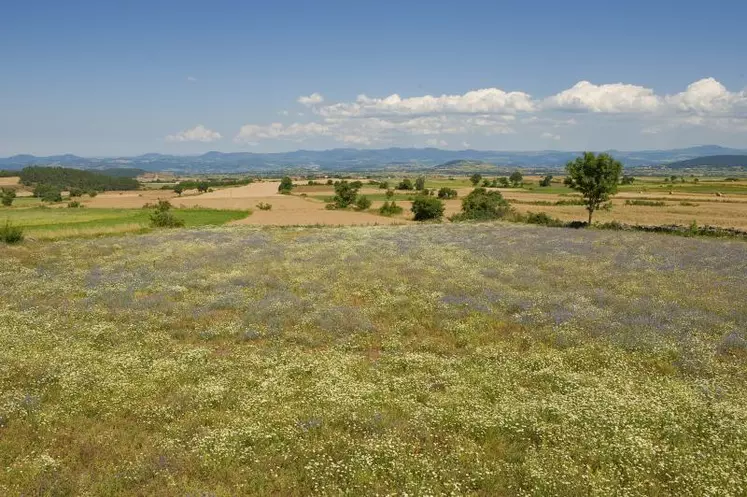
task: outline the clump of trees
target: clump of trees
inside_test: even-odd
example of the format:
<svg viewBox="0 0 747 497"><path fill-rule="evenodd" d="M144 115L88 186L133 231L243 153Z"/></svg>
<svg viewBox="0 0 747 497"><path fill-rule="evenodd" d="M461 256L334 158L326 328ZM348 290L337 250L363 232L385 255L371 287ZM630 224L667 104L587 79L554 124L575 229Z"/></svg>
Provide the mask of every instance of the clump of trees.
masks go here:
<svg viewBox="0 0 747 497"><path fill-rule="evenodd" d="M476 188L462 200L462 211L451 218L452 221L478 220L490 220L505 218L512 210L509 204L499 191L489 191L484 188Z"/></svg>
<svg viewBox="0 0 747 497"><path fill-rule="evenodd" d="M415 188L413 182L408 178L404 178L406 179L401 180L397 187L398 190L414 190Z"/></svg>
<svg viewBox="0 0 747 497"><path fill-rule="evenodd" d="M8 188L2 188L0 191L0 201L3 206L10 207L13 203L16 197L16 193L14 189Z"/></svg>
<svg viewBox="0 0 747 497"><path fill-rule="evenodd" d="M83 191L88 191L92 190L103 191L135 190L139 188L139 182L133 178L113 176L100 173L69 168L57 167L29 166L22 169L19 174L21 183L26 186L30 186L42 184L51 186L60 191L77 188Z"/></svg>
<svg viewBox="0 0 747 497"><path fill-rule="evenodd" d="M634 183L635 179L633 176L625 175L623 175L620 183L623 185L629 185Z"/></svg>
<svg viewBox="0 0 747 497"><path fill-rule="evenodd" d="M616 193L622 169L622 164L607 153L601 153L597 155L591 152L586 152L580 157L567 163L566 167L567 175L565 182L571 188L582 194L588 213L588 223L591 224L593 213L601 207L603 203L609 200L611 195Z"/></svg>
<svg viewBox="0 0 747 497"><path fill-rule="evenodd" d="M45 202L61 202L62 200L61 190L56 186L50 184L43 183L35 185L33 192L33 196L39 198Z"/></svg>
<svg viewBox="0 0 747 497"><path fill-rule="evenodd" d="M522 185L523 183L523 176L521 172L517 170L512 173L511 174L508 179L513 187L518 187Z"/></svg>
<svg viewBox="0 0 747 497"><path fill-rule="evenodd" d="M411 209L414 215L414 220L418 221L435 220L439 220L443 217L444 209L444 205L442 201L434 196L418 195L413 201Z"/></svg>
<svg viewBox="0 0 747 497"><path fill-rule="evenodd" d="M457 190L447 187L443 187L438 190L438 195L437 193L438 198L443 199L452 199L457 197Z"/></svg>
<svg viewBox="0 0 747 497"><path fill-rule="evenodd" d="M278 188L278 192L282 194L290 194L293 188L293 182L291 178L286 176L281 179L280 184Z"/></svg>
<svg viewBox="0 0 747 497"><path fill-rule="evenodd" d="M154 227L172 228L183 227L185 224L183 220L175 216L171 211L172 205L166 200L159 200L150 216L151 224Z"/></svg>
<svg viewBox="0 0 747 497"><path fill-rule="evenodd" d="M553 177L552 175L547 175L539 181L539 186L542 187L547 187L551 186L551 184Z"/></svg>
<svg viewBox="0 0 747 497"><path fill-rule="evenodd" d="M385 200L385 203L380 207L378 211L380 215L389 216L398 215L402 213L403 209L401 206L397 205L395 201L390 202Z"/></svg>

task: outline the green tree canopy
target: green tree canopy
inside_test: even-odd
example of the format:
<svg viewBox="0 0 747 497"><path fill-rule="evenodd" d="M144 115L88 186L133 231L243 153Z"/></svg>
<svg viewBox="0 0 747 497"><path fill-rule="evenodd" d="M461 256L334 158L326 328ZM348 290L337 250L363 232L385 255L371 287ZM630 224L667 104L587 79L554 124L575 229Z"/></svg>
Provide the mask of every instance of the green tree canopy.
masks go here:
<svg viewBox="0 0 747 497"><path fill-rule="evenodd" d="M603 153L596 155L591 152L586 152L580 157L567 163L566 168L567 173L566 184L583 195L586 208L589 212L588 223L591 224L593 212L599 208L603 202L609 200L610 196L616 193L623 165L609 154Z"/></svg>

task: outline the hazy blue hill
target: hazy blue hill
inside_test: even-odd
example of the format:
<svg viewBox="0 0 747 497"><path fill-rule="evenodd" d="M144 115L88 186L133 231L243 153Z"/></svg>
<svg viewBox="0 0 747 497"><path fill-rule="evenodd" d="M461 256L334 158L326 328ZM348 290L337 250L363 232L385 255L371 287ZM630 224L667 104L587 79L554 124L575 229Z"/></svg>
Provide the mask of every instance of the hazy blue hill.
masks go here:
<svg viewBox="0 0 747 497"><path fill-rule="evenodd" d="M667 167L674 169L684 168L703 167L739 168L747 168L747 154L743 155L715 155L699 157L692 159L679 161L667 164Z"/></svg>
<svg viewBox="0 0 747 497"><path fill-rule="evenodd" d="M343 148L327 150L301 150L277 153L232 152L211 151L201 155L182 156L152 153L131 157L85 158L70 154L41 157L30 155L19 155L0 159L0 169L17 170L29 165L63 166L68 167L99 170L121 167L136 168L148 171L166 171L203 173L218 172L266 172L286 169L320 171L382 171L396 169L428 170L453 161L473 161L481 163L494 164L497 168L556 169L579 155L581 151L560 151L554 150L526 151L445 150L434 148L403 148L393 147L382 149L363 149ZM669 150L609 151L627 167L659 166L707 156L747 155L747 150L731 149L714 145Z"/></svg>

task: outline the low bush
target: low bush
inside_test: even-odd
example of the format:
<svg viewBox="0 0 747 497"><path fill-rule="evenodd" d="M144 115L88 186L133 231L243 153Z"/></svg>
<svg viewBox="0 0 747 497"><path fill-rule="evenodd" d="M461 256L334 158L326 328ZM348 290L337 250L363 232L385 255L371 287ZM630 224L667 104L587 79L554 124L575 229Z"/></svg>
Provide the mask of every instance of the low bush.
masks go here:
<svg viewBox="0 0 747 497"><path fill-rule="evenodd" d="M262 202L261 202L256 205L256 206L259 210L268 211L272 209L272 205L268 203Z"/></svg>
<svg viewBox="0 0 747 497"><path fill-rule="evenodd" d="M452 199L457 197L457 191L454 189L447 187L443 187L438 190L438 198L443 199Z"/></svg>
<svg viewBox="0 0 747 497"><path fill-rule="evenodd" d="M371 201L368 197L364 196L358 196L355 202L355 209L361 211L369 209L371 206Z"/></svg>
<svg viewBox="0 0 747 497"><path fill-rule="evenodd" d="M172 228L183 227L185 223L182 219L177 218L171 211L172 206L167 200L159 200L153 212L150 217L152 227Z"/></svg>
<svg viewBox="0 0 747 497"><path fill-rule="evenodd" d="M476 188L462 200L462 212L451 217L451 221L479 220L491 220L503 218L512 211L511 207L499 191L488 191L483 188Z"/></svg>
<svg viewBox="0 0 747 497"><path fill-rule="evenodd" d="M542 212L538 213L529 212L525 218L525 222L529 224L533 224L546 226L553 227L563 227L566 223L557 218L552 217L546 213Z"/></svg>
<svg viewBox="0 0 747 497"><path fill-rule="evenodd" d="M78 201L69 201L67 205L68 208L82 208L85 206Z"/></svg>
<svg viewBox="0 0 747 497"><path fill-rule="evenodd" d="M401 214L403 212L403 208L398 205L394 201L390 202L386 201L378 210L379 214L386 216L390 216L397 215Z"/></svg>
<svg viewBox="0 0 747 497"><path fill-rule="evenodd" d="M626 200L624 205L631 206L640 206L661 207L666 206L666 203L662 201L635 200L634 200Z"/></svg>
<svg viewBox="0 0 747 497"><path fill-rule="evenodd" d="M13 244L20 243L24 238L23 229L20 227L11 225L7 220L5 226L0 226L0 241L1 241L7 244Z"/></svg>
<svg viewBox="0 0 747 497"><path fill-rule="evenodd" d="M414 214L414 218L416 221L437 220L442 218L444 210L444 203L439 199L431 196L419 195L413 200L411 210Z"/></svg>
<svg viewBox="0 0 747 497"><path fill-rule="evenodd" d="M3 206L10 207L13 203L16 197L16 193L15 190L8 188L2 188L0 191L0 201Z"/></svg>

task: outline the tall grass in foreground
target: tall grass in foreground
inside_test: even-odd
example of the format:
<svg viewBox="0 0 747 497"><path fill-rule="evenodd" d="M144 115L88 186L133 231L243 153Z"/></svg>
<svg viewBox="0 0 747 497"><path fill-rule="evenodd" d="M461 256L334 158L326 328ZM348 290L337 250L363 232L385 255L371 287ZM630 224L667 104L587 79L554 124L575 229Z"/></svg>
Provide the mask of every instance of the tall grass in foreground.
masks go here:
<svg viewBox="0 0 747 497"><path fill-rule="evenodd" d="M377 494L567 495L744 495L747 491L747 266L747 246L743 242L665 237L643 233L551 229L500 224L318 229L213 229L166 231L138 236L0 247L0 495L240 495Z"/></svg>

